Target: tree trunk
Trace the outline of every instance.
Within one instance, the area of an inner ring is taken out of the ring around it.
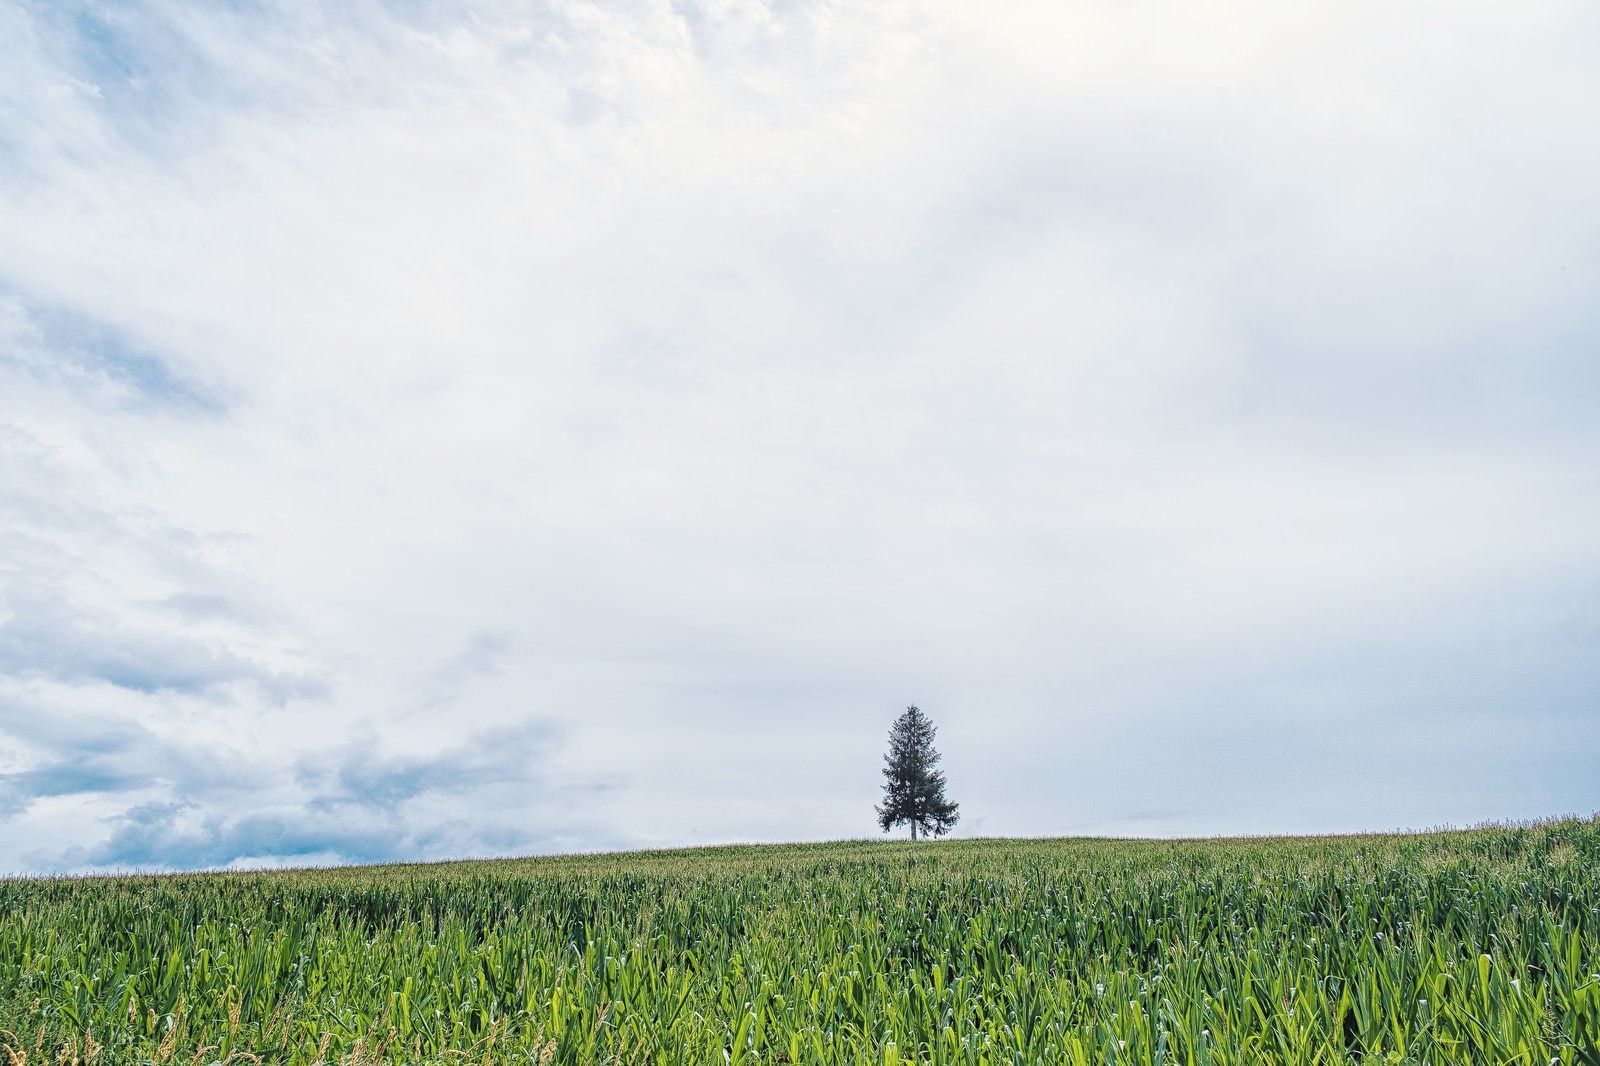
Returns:
[[[914,819],[911,823],[911,838],[914,843],[917,839],[917,825]]]

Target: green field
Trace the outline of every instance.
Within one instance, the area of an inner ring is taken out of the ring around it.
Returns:
[[[1600,1063],[1600,822],[1576,821],[1420,835],[1193,841],[1054,840],[820,844],[252,874],[0,881],[0,1063],[61,1063],[906,1063],[1577,1063]]]

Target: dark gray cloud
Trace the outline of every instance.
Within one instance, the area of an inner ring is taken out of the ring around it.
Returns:
[[[223,867],[244,857],[279,861],[288,865],[307,862],[359,863],[436,857],[429,847],[448,837],[449,827],[430,827],[422,831],[392,818],[359,820],[296,812],[246,815],[233,820],[181,802],[135,806],[116,819],[110,838],[91,849],[70,852],[56,860],[68,866],[84,865],[114,869],[199,869]],[[461,846],[471,838],[465,833],[451,843]]]
[[[74,757],[51,762],[33,769],[0,775],[0,823],[23,812],[33,803],[40,799],[89,793],[119,793],[136,791],[150,786],[156,780],[147,769],[130,767],[123,760],[103,755],[81,754]]]
[[[113,819],[111,835],[94,849],[76,849],[53,859],[58,864],[116,868],[183,869],[223,866],[240,861],[292,864],[296,861],[376,862],[535,852],[564,837],[567,816],[544,774],[555,741],[550,725],[538,723],[466,737],[457,745],[432,755],[386,756],[378,754],[376,741],[306,760],[294,773],[302,791],[292,808],[232,814],[220,809],[215,790],[193,789],[193,780],[180,780],[173,792],[196,796],[137,805]],[[451,805],[451,801],[469,801],[465,809]]]
[[[307,757],[289,774],[258,753],[161,735],[123,719],[82,717],[69,720],[39,714],[39,707],[0,707],[0,757],[25,753],[29,768],[0,775],[0,820],[13,820],[41,800],[66,797],[131,798],[124,811],[108,820],[109,835],[98,845],[31,851],[28,862],[36,869],[103,868],[177,869],[224,866],[238,861],[275,864],[301,860],[363,862],[538,851],[552,840],[570,839],[573,796],[548,780],[548,765],[557,748],[556,729],[546,722],[474,733],[432,754],[383,755],[377,738]]]
[[[182,794],[209,795],[236,793],[260,786],[262,771],[238,753],[214,746],[203,747],[160,735],[133,720],[101,714],[74,713],[42,702],[13,698],[0,703],[0,751],[26,764],[26,768],[0,774],[0,821],[17,817],[40,800],[58,797],[138,793],[150,790],[174,790]]]

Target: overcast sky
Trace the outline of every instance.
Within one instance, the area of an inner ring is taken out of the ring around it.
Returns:
[[[872,836],[888,725],[911,702],[933,717],[963,835],[1176,835],[1392,830],[1596,811],[1600,790],[1600,10],[1587,0],[1500,4],[652,0],[442,3],[0,0],[0,872],[353,862]]]

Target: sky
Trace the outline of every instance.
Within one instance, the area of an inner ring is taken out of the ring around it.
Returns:
[[[1600,398],[1600,10],[1586,0],[1481,3],[851,0],[327,0],[0,0],[0,873],[40,874],[377,862],[872,836],[890,723],[913,702],[934,720],[961,836],[1170,836],[1387,831],[1581,814],[1600,810]]]

